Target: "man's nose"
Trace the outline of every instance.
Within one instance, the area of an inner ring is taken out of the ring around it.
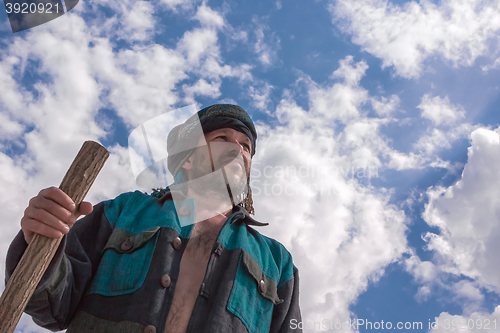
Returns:
[[[226,151],[225,156],[232,158],[235,160],[238,160],[244,163],[245,169],[247,166],[248,162],[244,152],[245,152],[244,148],[238,141],[234,140],[228,140],[229,146],[228,150]]]
[[[235,139],[231,139],[227,141],[231,143],[231,151],[234,150],[240,152],[243,156],[244,149],[243,145],[237,140]]]
[[[217,147],[217,149],[219,152],[217,155],[222,159],[226,159],[230,158],[233,159],[237,158],[239,154],[244,155],[241,151],[241,147],[236,143],[229,140],[223,143],[220,143],[217,145],[214,144],[213,147]]]

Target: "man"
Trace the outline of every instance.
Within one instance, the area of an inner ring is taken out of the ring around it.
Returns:
[[[22,230],[12,243],[7,256],[6,275],[8,279],[35,232],[51,237],[63,237],[60,247],[26,309],[37,324],[52,330],[67,329],[68,333],[91,332],[163,332],[168,333],[191,332],[290,332],[290,320],[300,321],[298,286],[298,273],[290,254],[279,242],[261,235],[250,226],[266,225],[251,218],[248,211],[253,211],[249,178],[252,158],[255,153],[257,135],[252,120],[241,107],[224,104],[206,107],[170,132],[167,139],[168,167],[176,179],[174,184],[149,196],[138,191],[125,193],[112,200],[99,203],[95,207],[84,201],[77,210],[70,198],[57,188],[44,189],[31,200],[21,223]],[[75,223],[79,215],[87,216]]]

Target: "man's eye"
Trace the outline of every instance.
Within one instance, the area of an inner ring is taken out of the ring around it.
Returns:
[[[249,151],[250,151],[250,146],[247,144],[242,145]]]
[[[225,140],[227,138],[224,136],[217,136],[215,139],[221,138]]]

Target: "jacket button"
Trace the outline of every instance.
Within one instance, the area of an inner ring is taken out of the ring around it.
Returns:
[[[143,331],[143,333],[156,333],[156,329],[153,325],[149,325],[145,327]]]
[[[266,291],[266,284],[264,280],[261,280],[259,283],[259,288],[260,292],[264,294]]]
[[[171,279],[169,275],[167,274],[166,274],[161,277],[161,283],[164,288],[168,288],[171,284]]]
[[[129,251],[132,247],[131,241],[127,240],[123,242],[120,247],[122,251]]]
[[[175,250],[180,250],[182,243],[181,239],[179,238],[181,237],[176,237],[172,242],[172,244]]]
[[[187,206],[183,206],[178,209],[178,213],[182,216],[186,216],[190,214],[190,208]]]

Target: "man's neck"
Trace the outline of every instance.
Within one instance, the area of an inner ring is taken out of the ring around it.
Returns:
[[[232,205],[230,201],[222,199],[215,195],[206,195],[208,194],[201,195],[195,191],[188,189],[187,197],[195,199],[196,207],[196,218],[195,222],[207,222],[203,224],[216,225],[223,225],[230,215],[232,211]]]
[[[200,237],[200,235],[205,234],[205,237],[209,237],[211,246],[213,242],[227,221],[231,214],[232,210],[230,210],[224,213],[216,215],[196,223],[195,222],[194,228],[192,232],[191,237],[192,238]]]
[[[229,213],[225,213],[223,214],[219,214],[210,218],[204,220],[200,222],[206,225],[210,225],[214,227],[218,226],[221,227],[223,226],[230,216]]]

